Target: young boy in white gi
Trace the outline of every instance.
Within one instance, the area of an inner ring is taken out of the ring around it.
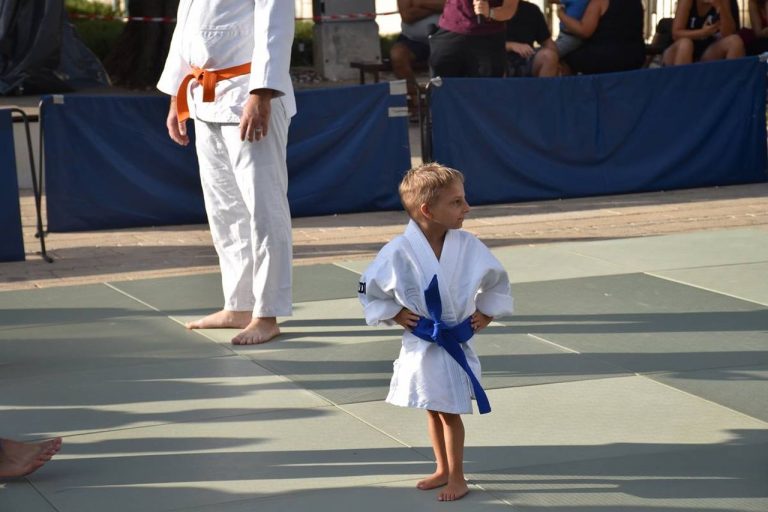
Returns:
[[[480,362],[473,348],[473,335],[488,325],[494,317],[511,313],[513,304],[506,271],[484,244],[471,234],[461,230],[465,215],[470,211],[464,195],[463,176],[460,172],[431,162],[410,170],[403,179],[399,189],[401,200],[411,219],[404,233],[385,245],[363,275],[359,287],[359,297],[363,305],[366,321],[370,325],[397,323],[405,328],[400,354],[395,363],[387,402],[399,406],[426,409],[428,414],[428,428],[437,464],[435,473],[418,482],[417,489],[427,490],[445,486],[438,495],[439,501],[454,501],[469,493],[463,471],[464,429],[460,414],[472,414],[471,398],[476,398],[481,415],[491,410],[480,382]]]

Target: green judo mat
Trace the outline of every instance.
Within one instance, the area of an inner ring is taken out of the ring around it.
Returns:
[[[0,436],[35,438],[63,435],[66,442],[56,461],[24,480],[0,483],[0,510],[53,511],[77,510],[144,511],[183,510],[345,510],[364,502],[366,510],[431,510],[438,507],[432,494],[412,490],[415,479],[433,470],[424,412],[384,404],[400,342],[400,328],[366,326],[356,294],[357,282],[366,260],[294,267],[294,316],[280,320],[282,335],[267,345],[233,346],[229,341],[237,330],[187,330],[182,323],[222,307],[218,273],[0,293]],[[510,274],[517,313],[494,321],[475,341],[483,367],[482,379],[494,411],[490,415],[467,415],[466,468],[472,491],[461,503],[462,511],[507,510],[547,510],[768,511],[768,487],[765,483],[768,431],[768,231],[741,229],[636,239],[493,249]]]

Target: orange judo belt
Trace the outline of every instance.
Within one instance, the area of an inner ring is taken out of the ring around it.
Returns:
[[[190,116],[187,97],[188,85],[193,78],[203,86],[203,102],[213,102],[215,97],[215,86],[218,81],[232,78],[250,73],[251,63],[246,63],[240,65],[218,70],[207,70],[192,66],[192,72],[185,76],[180,85],[177,93],[176,106],[179,123],[187,120]]]

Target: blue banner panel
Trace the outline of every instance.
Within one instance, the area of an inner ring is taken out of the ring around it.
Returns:
[[[292,216],[303,216],[394,209],[399,208],[398,184],[403,174],[411,167],[407,117],[390,117],[390,107],[406,109],[405,94],[391,94],[388,82],[361,86],[303,91],[297,94],[298,113],[292,120],[288,141],[289,197]]]
[[[25,259],[20,210],[19,195],[15,157],[12,119],[10,110],[0,110],[0,227],[0,261],[20,261]]]
[[[58,232],[206,222],[193,141],[187,148],[181,147],[169,140],[165,126],[169,99],[158,96],[66,96],[45,97],[41,111],[45,137],[46,180],[49,231]],[[396,208],[398,204],[397,189],[399,178],[410,165],[407,117],[390,117],[390,107],[405,107],[405,95],[390,95],[389,85],[383,83],[365,86],[303,91],[297,94],[298,114],[292,119],[288,143],[289,199],[293,216],[302,216]]]
[[[159,96],[90,96],[66,95],[43,98],[41,109],[44,137],[48,231],[57,232],[172,224],[188,224],[206,222],[193,145],[182,147],[170,140],[165,125],[169,99]],[[193,123],[188,123],[191,132]]]
[[[542,79],[447,79],[432,91],[433,157],[437,161],[465,172],[468,201],[480,204],[715,186],[766,181],[766,66],[752,58],[678,67],[598,75]]]

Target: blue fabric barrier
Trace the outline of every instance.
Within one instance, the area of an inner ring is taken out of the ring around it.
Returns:
[[[443,86],[432,89],[433,156],[436,161],[463,171],[467,176],[467,195],[470,203],[481,204],[737,184],[766,181],[766,66],[754,58],[705,64],[601,75],[540,79],[443,79]]]
[[[56,232],[206,222],[193,142],[184,149],[169,140],[165,127],[168,99],[160,96],[65,96],[44,98],[41,113],[45,137],[45,163],[49,230]],[[397,184],[401,175],[410,165],[407,124],[407,117],[389,117],[390,107],[405,107],[405,95],[390,95],[389,85],[384,83],[365,86],[303,91],[297,94],[298,114],[292,119],[288,142],[289,200],[293,216],[302,216],[397,208]]]
[[[390,117],[390,108],[406,109],[405,94],[390,94],[390,84],[381,83],[359,86],[297,92],[298,113],[292,120],[288,141],[289,199],[293,216],[300,216],[396,209],[400,204],[397,188],[402,176],[411,166],[407,116]]]
[[[12,118],[10,110],[0,110],[0,227],[0,261],[20,261],[25,259],[20,210],[19,195],[14,145]]]
[[[44,97],[41,112],[44,134],[45,171],[48,230],[52,232],[78,231],[105,228],[120,228],[169,224],[201,223],[205,221],[202,193],[197,175],[197,163],[192,144],[186,149],[169,140],[165,125],[169,99],[162,97],[124,96],[120,97],[98,96],[65,96]],[[191,132],[193,123],[188,123]]]

